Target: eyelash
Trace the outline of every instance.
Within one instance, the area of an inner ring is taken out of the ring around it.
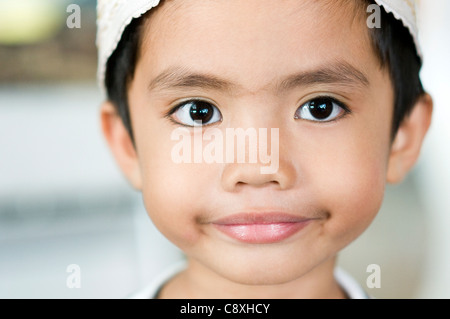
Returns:
[[[294,119],[304,120],[316,123],[328,123],[337,121],[352,113],[349,107],[344,103],[331,96],[323,95],[312,98],[304,103],[297,108],[294,115]],[[297,116],[298,111],[302,112],[307,105],[315,101],[321,101],[319,100],[330,102],[336,105],[342,109],[342,114],[330,120],[318,120],[304,119]],[[183,101],[179,103],[164,114],[164,117],[171,121],[173,124],[180,125],[187,127],[191,127],[195,126],[182,123],[173,119],[173,114],[182,108],[190,103],[205,103],[211,105],[219,114],[221,118],[222,116],[217,106],[213,103],[207,100],[199,98],[192,98]],[[222,119],[210,124],[202,124],[202,126],[206,126],[214,124],[223,120]]]

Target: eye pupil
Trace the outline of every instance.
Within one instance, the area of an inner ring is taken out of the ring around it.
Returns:
[[[309,105],[309,109],[312,116],[316,118],[316,119],[323,120],[327,118],[332,114],[333,110],[333,104],[331,100],[327,99],[318,99],[311,101]]]
[[[193,121],[200,121],[203,123],[209,122],[212,119],[214,111],[212,105],[208,103],[200,101],[196,101],[191,103],[190,111],[190,115]]]

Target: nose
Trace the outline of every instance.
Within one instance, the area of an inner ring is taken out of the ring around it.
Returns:
[[[221,179],[222,187],[225,191],[234,192],[250,187],[259,188],[268,186],[282,190],[292,188],[296,180],[296,171],[297,165],[291,155],[290,146],[292,149],[292,133],[284,116],[280,116],[279,102],[272,101],[270,96],[250,96],[248,101],[242,102],[242,107],[237,109],[239,113],[233,119],[234,128],[226,128],[226,151],[227,159],[223,167]],[[229,153],[233,154],[228,157]]]
[[[296,179],[296,170],[293,164],[286,155],[287,155],[286,150],[281,148],[281,144],[278,154],[274,154],[279,157],[277,159],[272,156],[270,168],[267,163],[265,163],[259,160],[255,163],[242,163],[236,162],[230,163],[226,163],[221,176],[221,181],[223,189],[228,192],[236,192],[245,187],[255,187],[255,188],[268,186],[275,187],[280,190],[285,190],[290,188],[293,186]],[[278,165],[272,165],[275,160]]]

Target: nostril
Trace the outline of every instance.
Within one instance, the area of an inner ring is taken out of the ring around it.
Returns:
[[[235,192],[235,191],[250,187],[257,188],[269,187],[281,189],[287,189],[293,186],[295,183],[296,174],[294,166],[290,163],[285,161],[281,161],[281,165],[275,172],[266,174],[261,172],[262,165],[254,164],[228,163],[222,172],[221,182],[223,189],[229,192]]]
[[[252,183],[241,181],[239,181],[237,182],[235,187],[238,188],[244,187],[246,186],[250,186],[258,188],[259,187],[275,186],[279,188],[280,184],[279,182],[275,180],[270,180],[272,181],[265,181],[257,182],[253,181]]]

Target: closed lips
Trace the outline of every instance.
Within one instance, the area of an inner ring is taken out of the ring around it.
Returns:
[[[313,218],[301,217],[288,214],[278,213],[245,213],[233,215],[218,219],[212,223],[217,229],[228,236],[241,242],[253,244],[266,244],[280,242],[296,233],[302,229],[313,220],[318,218]]]

